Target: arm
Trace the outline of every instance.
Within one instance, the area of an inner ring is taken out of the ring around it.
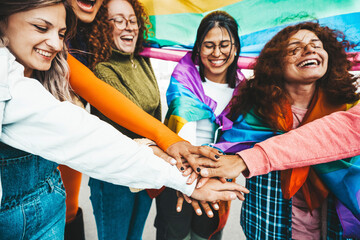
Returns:
[[[271,171],[313,165],[355,156],[360,154],[360,105],[357,105],[347,111],[337,112],[314,121],[294,130],[282,135],[274,137],[256,145],[253,149],[249,149],[239,153],[244,160],[249,170],[249,177],[266,173]]]
[[[68,57],[68,61],[71,70],[70,77],[70,83],[74,91],[112,120],[122,126],[138,134],[153,140],[164,150],[167,150],[169,146],[183,140],[159,121],[146,113],[130,100],[109,85],[100,80],[86,67],[69,54]],[[100,94],[102,97],[98,97]]]
[[[242,151],[233,156],[221,156],[218,162],[214,162],[206,160],[201,160],[203,165],[210,168],[201,170],[201,175],[208,177],[216,176],[227,177],[237,177],[242,171],[246,177],[265,174],[271,171],[288,169],[318,164],[355,156],[360,154],[360,105],[357,105],[347,111],[337,112],[316,120],[289,132],[269,139],[263,142],[256,144],[253,148]]]

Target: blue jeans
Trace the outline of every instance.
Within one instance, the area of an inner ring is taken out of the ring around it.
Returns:
[[[132,193],[128,187],[116,185],[91,178],[90,177],[89,184],[91,191],[90,199],[92,204],[96,222],[99,240],[122,240],[120,239],[137,240],[142,239],[142,235],[146,220],[151,206],[152,200],[144,190],[137,193]]]
[[[0,143],[0,163],[1,179],[3,191],[3,196],[1,200],[0,217],[0,239],[5,240],[29,239],[56,240],[64,239],[65,213],[65,192],[56,164],[40,157],[30,154]]]

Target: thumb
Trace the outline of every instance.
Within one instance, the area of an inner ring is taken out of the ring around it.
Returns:
[[[202,169],[201,169],[200,173],[202,177],[208,177],[206,178],[217,177],[227,177],[223,175],[219,168],[204,168]]]

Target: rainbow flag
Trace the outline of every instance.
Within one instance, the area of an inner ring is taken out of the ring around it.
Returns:
[[[251,68],[252,64],[266,42],[270,40],[279,30],[289,25],[295,24],[299,22],[318,19],[319,23],[344,32],[348,39],[355,43],[360,43],[360,1],[356,0],[328,1],[330,0],[289,0],[285,1],[271,0],[224,0],[220,1],[212,0],[199,0],[195,1],[181,0],[141,0],[147,9],[150,16],[151,23],[149,40],[152,47],[191,50],[195,40],[197,28],[202,18],[208,13],[214,10],[224,10],[233,16],[238,22],[240,27],[239,31],[241,42],[241,57],[239,60],[241,68]],[[359,47],[349,52],[351,60],[355,63],[354,70],[360,70],[360,49]],[[157,57],[166,60],[169,52],[164,51],[162,55],[157,54]],[[175,59],[170,57],[169,61]]]

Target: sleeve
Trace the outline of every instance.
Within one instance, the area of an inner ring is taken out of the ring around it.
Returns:
[[[138,134],[153,140],[165,151],[170,145],[183,140],[159,121],[145,112],[129,99],[112,87],[99,79],[86,67],[69,54],[68,57],[68,62],[71,70],[70,73],[70,83],[74,91],[109,118],[120,125]]]
[[[10,87],[11,99],[7,101],[3,116],[1,141],[11,146],[40,156],[55,162],[65,165],[96,178],[116,184],[139,188],[159,188],[165,185],[191,195],[195,185],[186,184],[187,179],[174,167],[154,155],[151,149],[145,146],[141,146],[119,132],[109,125],[88,113],[83,109],[68,102],[59,102],[36,80],[22,77],[14,80]]]
[[[287,169],[313,165],[332,161],[355,156],[360,154],[360,105],[357,105],[347,111],[337,112],[314,121],[285,134],[274,137],[255,145],[254,148],[243,151],[238,153],[244,160],[250,172],[245,177],[251,177],[257,175],[265,174],[271,171]]]

